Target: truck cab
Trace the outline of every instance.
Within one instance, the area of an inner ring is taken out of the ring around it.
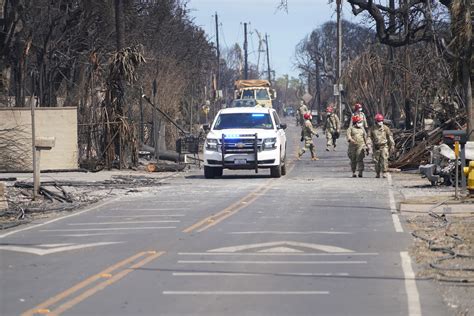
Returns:
[[[208,130],[209,131],[204,144],[204,178],[211,178],[222,176],[224,169],[245,169],[258,171],[263,168],[270,169],[270,175],[277,178],[286,174],[286,124],[282,123],[275,109],[254,107],[255,108],[231,108],[220,110]]]
[[[267,80],[239,80],[235,82],[235,86],[234,99],[254,99],[256,102],[256,106],[270,108],[272,108],[272,101],[276,96],[276,92],[270,88],[270,82]]]

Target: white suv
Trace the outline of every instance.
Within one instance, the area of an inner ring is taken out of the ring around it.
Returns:
[[[269,168],[271,176],[278,178],[286,174],[286,137],[285,130],[287,125],[281,122],[275,110],[271,108],[231,108],[220,110],[211,126],[203,127],[209,131],[204,146],[204,178],[213,178],[222,175],[224,169],[254,169],[257,173],[259,168]]]

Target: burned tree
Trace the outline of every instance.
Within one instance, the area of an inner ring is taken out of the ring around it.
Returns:
[[[432,13],[437,9],[447,9],[451,15],[451,35],[446,39],[449,44],[444,45],[443,52],[449,54],[451,47],[453,52],[449,55],[453,58],[453,69],[455,73],[454,83],[460,82],[462,87],[462,104],[467,114],[467,132],[473,131],[474,121],[472,91],[472,84],[473,72],[471,68],[473,48],[471,4],[469,0],[452,0],[428,1],[422,0],[402,1],[397,7],[391,0],[388,7],[370,0],[348,0],[355,15],[365,12],[375,21],[377,36],[381,43],[394,47],[401,47],[424,41],[433,42],[439,46],[444,39],[436,29]],[[471,139],[474,140],[474,134],[471,134]],[[395,121],[400,118],[394,117]]]

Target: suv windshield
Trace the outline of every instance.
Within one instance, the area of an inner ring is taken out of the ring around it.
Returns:
[[[273,123],[270,114],[266,113],[230,113],[226,114],[220,114],[217,118],[214,127],[215,130],[230,129],[273,129]]]

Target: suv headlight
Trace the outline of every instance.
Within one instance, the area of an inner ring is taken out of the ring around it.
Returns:
[[[218,151],[218,140],[216,139],[208,138],[210,139],[206,139],[206,144],[205,146],[206,150],[214,151]]]
[[[276,149],[276,146],[277,138],[265,138],[263,141],[262,146],[262,150],[271,150]]]

